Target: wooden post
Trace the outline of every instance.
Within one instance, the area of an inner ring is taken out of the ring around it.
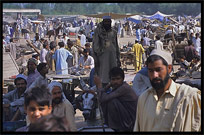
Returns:
[[[40,53],[36,47],[29,42],[31,41],[26,40],[29,46],[32,47],[40,56]]]
[[[176,46],[175,48],[176,44],[174,36],[174,32],[173,27],[171,27],[172,31],[172,35],[173,45],[173,49],[172,47],[174,56],[173,60],[173,64],[175,60],[175,58],[177,58],[176,50]]]

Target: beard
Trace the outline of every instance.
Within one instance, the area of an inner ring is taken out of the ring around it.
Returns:
[[[152,80],[150,80],[152,86],[155,90],[159,90],[164,88],[166,85],[170,77],[168,73],[168,71],[163,81],[161,78],[155,78]],[[159,83],[156,81],[161,81]]]
[[[103,25],[104,29],[107,31],[111,29],[111,25]]]
[[[56,104],[60,104],[61,103],[63,98],[62,99],[62,95],[61,97],[53,99],[52,102],[52,103]]]

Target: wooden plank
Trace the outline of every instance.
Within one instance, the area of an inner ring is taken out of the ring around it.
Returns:
[[[7,79],[12,76],[15,75],[19,74],[19,69],[15,61],[9,52],[5,52],[4,54],[3,52],[3,79]]]

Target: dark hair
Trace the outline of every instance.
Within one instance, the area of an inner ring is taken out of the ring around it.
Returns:
[[[184,59],[187,58],[183,55],[181,55],[180,58]]]
[[[200,61],[200,56],[196,55],[195,54],[194,59],[197,59],[195,60]]]
[[[45,66],[46,68],[47,63],[39,63],[39,65],[37,67],[37,71],[40,72]]]
[[[19,77],[14,80],[14,84],[16,85],[17,81],[21,80],[25,80],[24,81],[27,85],[27,81],[23,78]]]
[[[10,42],[13,42],[13,38],[12,39],[11,37]]]
[[[55,42],[53,41],[51,42],[50,43],[50,48],[51,50],[55,48],[56,46]]]
[[[148,57],[146,62],[147,68],[148,66],[149,65],[147,64],[152,63],[158,60],[162,60],[163,65],[169,66],[168,65],[168,64],[165,59],[164,60],[161,56],[157,55],[152,55]]]
[[[193,41],[192,43],[192,40],[188,40],[188,44],[189,46],[192,45]]]
[[[64,42],[60,42],[57,44],[61,47],[64,47]]]
[[[86,43],[85,46],[89,46],[90,48],[90,43]]]
[[[46,48],[47,45],[49,45],[47,40],[45,40],[43,44],[43,48]]]
[[[73,46],[73,42],[72,41],[68,41],[67,44],[68,45],[69,45]]]
[[[39,106],[43,106],[48,105],[46,106],[51,106],[52,100],[52,98],[51,93],[50,93],[48,88],[44,85],[40,86],[39,88],[39,86],[32,88],[31,89],[31,90],[25,93],[24,100],[24,105],[27,107],[30,103],[31,101],[35,101]]]
[[[89,50],[85,49],[84,48],[83,53],[87,53],[88,52],[89,54]]]
[[[158,40],[160,40],[160,36],[157,35],[156,38]]]
[[[48,114],[50,115],[43,116],[36,121],[35,123],[31,123],[29,127],[29,131],[40,132],[38,131],[48,132],[46,131],[51,132],[68,132],[70,131],[70,127],[69,127],[67,119],[64,117],[60,117],[53,114]]]
[[[111,69],[109,73],[109,76],[110,80],[112,76],[113,77],[120,75],[124,80],[125,74],[124,76],[124,72],[121,68],[117,67],[115,67]]]

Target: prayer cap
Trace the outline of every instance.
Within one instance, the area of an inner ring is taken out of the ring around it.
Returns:
[[[66,99],[66,95],[65,97],[63,90],[62,85],[61,83],[56,81],[52,81],[48,86],[50,93],[52,93],[52,91],[55,86],[60,87],[61,92],[62,90],[62,95],[64,99]]]
[[[111,16],[103,16],[103,19],[111,19]]]
[[[157,55],[163,58],[168,64],[168,65],[172,65],[172,57],[170,53],[170,52],[164,50],[154,49],[154,51],[153,49],[150,55],[150,56],[153,55]]]

